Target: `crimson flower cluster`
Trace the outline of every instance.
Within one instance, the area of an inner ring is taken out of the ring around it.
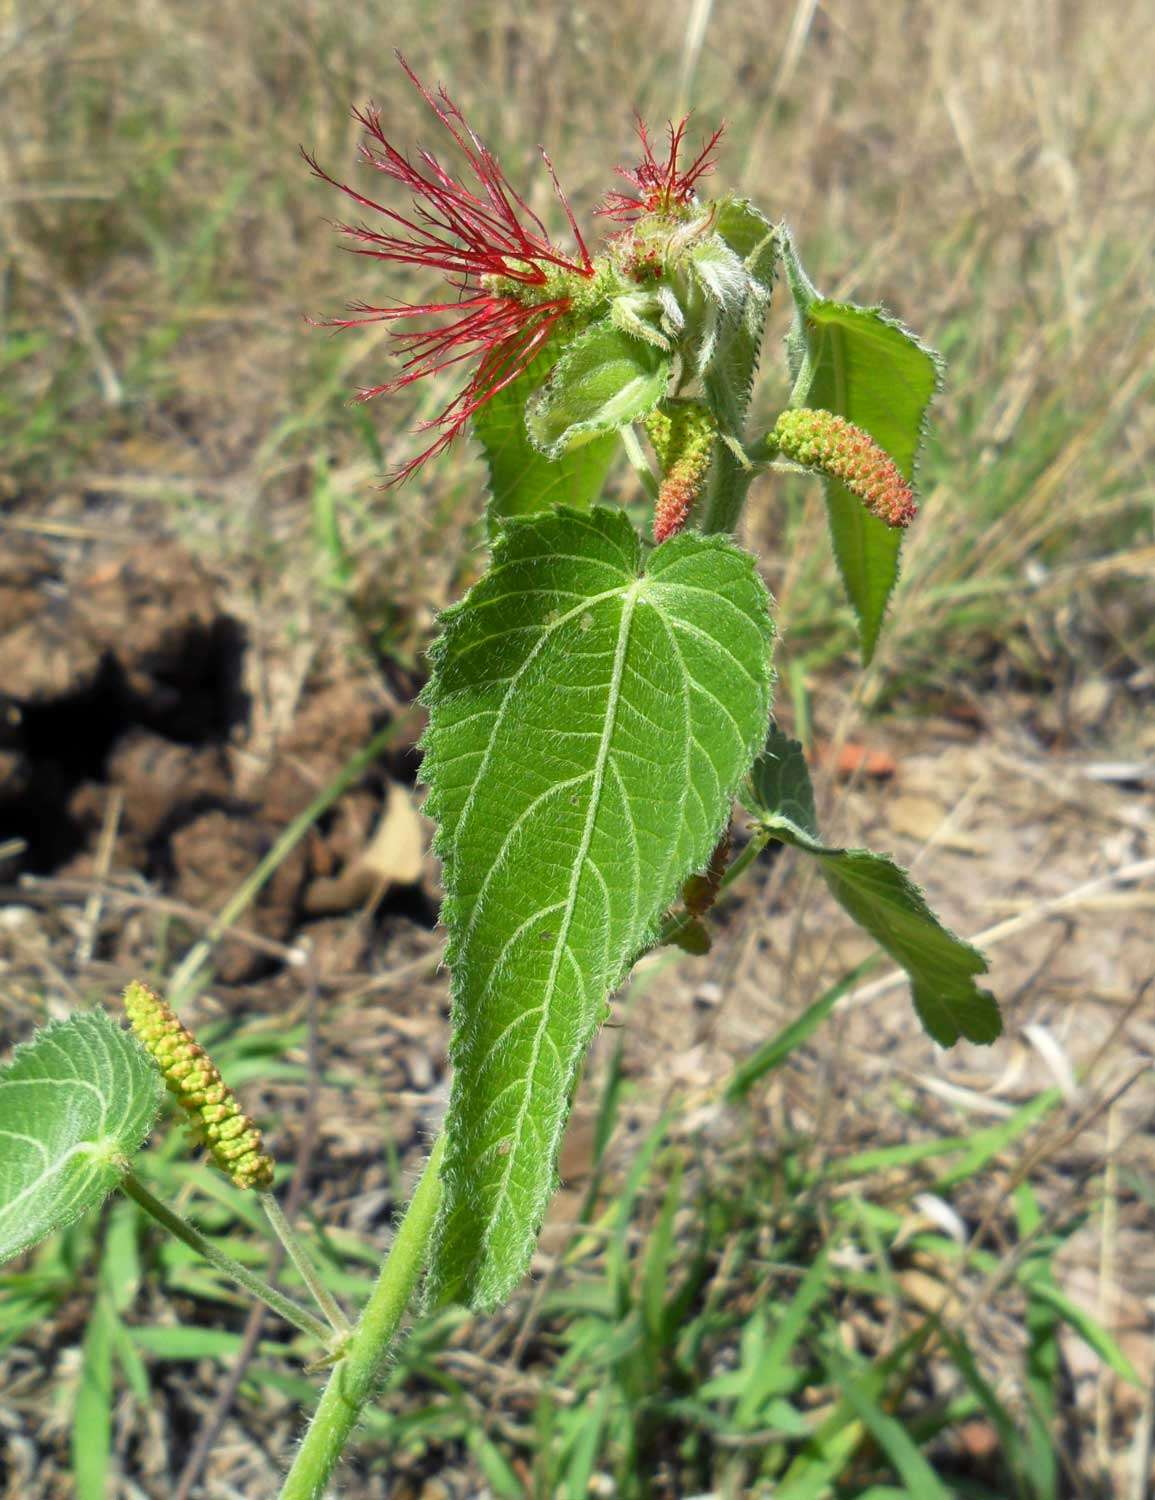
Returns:
[[[392,379],[358,391],[359,401],[396,391],[425,377],[461,365],[469,369],[465,384],[440,414],[419,426],[436,434],[423,451],[390,476],[396,484],[448,446],[484,404],[517,379],[547,344],[559,321],[573,310],[575,292],[598,272],[547,154],[541,153],[575,240],[576,254],[566,254],[553,244],[541,219],[510,184],[499,164],[442,87],[432,93],[398,53],[401,66],[463,157],[468,170],[456,177],[432,152],[422,149],[412,160],[389,143],[376,108],[353,111],[365,134],[359,152],[361,162],[411,193],[410,207],[403,212],[329,175],[308,152],[301,151],[314,173],[375,218],[372,222],[338,223],[356,253],[399,264],[422,266],[441,272],[453,293],[442,300],[414,304],[391,298],[386,306],[352,303],[347,317],[328,319],[324,326],[343,329],[374,323],[417,324],[392,330],[402,369]],[[616,169],[637,192],[611,192],[596,212],[624,223],[648,215],[674,215],[695,201],[695,183],[714,166],[713,152],[722,131],[716,130],[687,168],[679,164],[688,118],[667,127],[668,152],[659,162],[643,121],[636,121],[644,158],[636,167]]]
[[[618,221],[631,221],[647,214],[671,215],[695,202],[697,181],[712,171],[716,161],[714,150],[725,129],[724,125],[715,130],[687,168],[680,168],[679,159],[690,116],[686,116],[677,125],[667,124],[667,154],[664,162],[657,159],[644,121],[637,115],[636,128],[643,150],[643,160],[634,168],[617,167],[617,174],[634,186],[635,193],[615,191],[608,194],[595,212]]]
[[[386,221],[386,228],[343,222],[336,227],[354,243],[355,253],[401,264],[425,266],[442,272],[455,294],[453,299],[415,304],[390,298],[390,305],[352,304],[349,317],[328,320],[326,326],[342,328],[378,322],[395,323],[411,319],[433,320],[433,325],[396,332],[402,371],[392,379],[357,393],[360,401],[395,391],[434,373],[463,363],[474,366],[465,385],[439,416],[419,425],[438,434],[418,456],[391,475],[397,483],[451,443],[481,406],[518,378],[544,346],[559,319],[570,309],[572,298],[563,290],[565,277],[593,278],[595,266],[545,150],[541,153],[574,235],[578,255],[569,257],[554,246],[542,221],[510,184],[497,161],[442,88],[433,94],[399,55],[402,67],[463,155],[474,185],[459,180],[428,150],[418,150],[415,163],[388,142],[376,108],[354,111],[366,134],[359,151],[362,162],[412,192],[410,211],[403,213],[331,177],[308,152],[302,152],[315,174],[364,209]]]

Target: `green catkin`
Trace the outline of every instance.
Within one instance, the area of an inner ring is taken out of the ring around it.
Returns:
[[[218,1068],[169,1006],[146,986],[134,980],[124,991],[124,1006],[133,1030],[159,1067],[168,1088],[188,1114],[194,1140],[205,1147],[214,1163],[239,1187],[266,1190],[273,1184],[274,1162],[265,1150],[261,1133],[249,1117],[242,1112],[234,1094],[224,1082]]]
[[[874,515],[892,527],[906,527],[917,513],[913,492],[890,455],[869,434],[841,416],[822,410],[798,408],[781,413],[770,439],[784,457],[841,482]]]

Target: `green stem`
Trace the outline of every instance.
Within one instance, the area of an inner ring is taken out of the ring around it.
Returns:
[[[716,444],[714,457],[707,483],[706,495],[700,505],[699,527],[704,534],[731,534],[736,530],[754,471],[742,465],[725,443],[719,440]]]
[[[309,1312],[256,1275],[204,1237],[184,1219],[151,1194],[135,1175],[128,1173],[120,1184],[121,1190],[176,1237],[202,1256],[246,1291],[264,1303],[287,1322],[331,1350],[334,1345],[333,1332]]]
[[[426,1262],[427,1251],[441,1195],[440,1164],[445,1140],[443,1133],[435,1145],[384,1264],[375,1287],[339,1363],[334,1370],[280,1494],[280,1500],[320,1500],[352,1430],[374,1392],[391,1345]]]
[[[324,1284],[273,1194],[263,1192],[258,1195],[270,1224],[311,1294],[335,1333],[344,1338],[351,1332],[351,1328],[340,1306]]]

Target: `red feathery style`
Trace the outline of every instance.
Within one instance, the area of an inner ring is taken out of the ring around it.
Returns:
[[[334,179],[303,149],[302,153],[315,174],[359,205],[388,220],[395,230],[374,230],[363,224],[337,224],[339,231],[359,243],[353,253],[441,270],[458,295],[452,300],[413,305],[393,298],[389,307],[351,304],[355,317],[327,320],[324,326],[342,328],[421,317],[439,319],[439,327],[394,333],[402,358],[402,373],[393,379],[357,393],[360,401],[392,392],[454,364],[478,361],[465,386],[438,417],[420,424],[418,430],[440,429],[434,442],[390,478],[399,483],[458,436],[474,412],[522,373],[547,341],[554,325],[570,308],[570,297],[556,292],[557,272],[589,278],[595,274],[591,257],[547,154],[541,153],[578,245],[578,258],[567,257],[554,247],[541,220],[508,182],[498,162],[440,86],[435,97],[398,53],[400,64],[461,151],[478,186],[476,191],[456,179],[429,150],[418,150],[419,166],[395,149],[384,136],[379,111],[371,106],[353,113],[367,134],[359,149],[361,161],[412,191],[412,209],[408,217]],[[491,288],[491,277],[516,285],[521,296]],[[554,280],[555,293],[535,301],[535,291]]]
[[[638,190],[634,194],[618,191],[610,192],[595,211],[600,215],[618,220],[630,220],[646,214],[670,214],[694,202],[697,180],[712,171],[715,164],[714,150],[726,126],[721,126],[712,134],[690,166],[680,171],[678,161],[690,115],[685,117],[675,126],[671,121],[667,123],[668,154],[664,163],[657,160],[644,122],[639,115],[636,119],[636,129],[643,148],[643,160],[633,169],[618,167],[616,172]]]

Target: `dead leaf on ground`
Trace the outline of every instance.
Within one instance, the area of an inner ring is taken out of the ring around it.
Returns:
[[[428,840],[424,821],[411,791],[400,783],[390,783],[385,808],[375,831],[363,850],[339,876],[314,880],[306,893],[305,910],[311,914],[328,914],[349,910],[377,894],[383,894],[391,887],[417,884],[423,877]]]

